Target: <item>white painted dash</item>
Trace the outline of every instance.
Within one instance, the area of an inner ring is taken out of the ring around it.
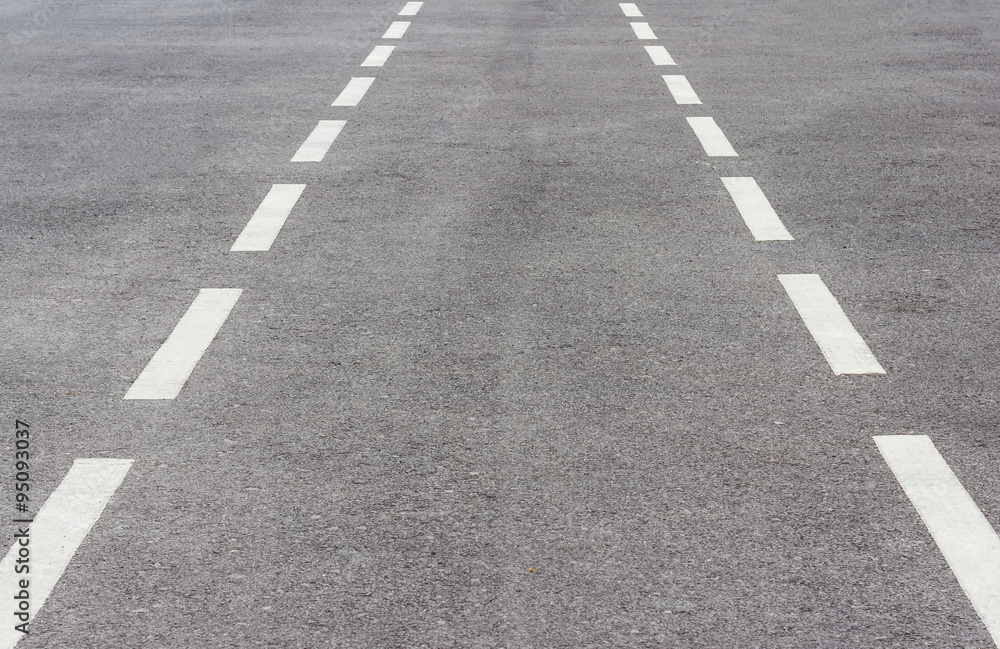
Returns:
[[[400,16],[415,16],[422,6],[424,2],[407,2],[402,9],[398,14]]]
[[[335,140],[346,123],[344,120],[321,120],[304,142],[292,158],[290,162],[318,162],[323,160],[330,147]]]
[[[752,177],[723,177],[721,179],[736,205],[749,230],[757,241],[789,241],[793,239],[774,210],[766,196]]]
[[[661,75],[675,101],[678,104],[701,104],[702,102],[684,75]]]
[[[268,251],[283,225],[305,188],[306,184],[275,184],[271,189],[259,206],[233,245],[230,251]]]
[[[15,540],[10,550],[0,562],[0,598],[8,607],[17,608],[21,579],[28,580],[29,616],[33,620],[48,598],[78,549],[101,515],[133,464],[133,460],[115,459],[76,459],[63,480],[47,499],[29,524],[14,523]],[[9,612],[4,624],[0,625],[0,649],[12,649],[24,634],[13,627],[21,621]],[[28,553],[28,563],[16,563],[23,547]],[[15,573],[17,565],[28,565],[30,572]]]
[[[777,276],[801,317],[835,374],[884,374],[885,372],[820,277],[814,274],[791,274]]]
[[[382,67],[385,63],[395,48],[395,46],[388,46],[380,45],[374,47],[372,51],[365,60],[361,63],[361,67]]]
[[[621,9],[626,17],[642,17],[643,15],[635,3],[618,3]]]
[[[725,135],[712,117],[686,117],[689,123],[703,147],[707,155],[714,157],[739,157]]]
[[[353,77],[334,101],[331,106],[357,106],[376,79],[373,77]]]
[[[644,47],[651,59],[654,65],[660,66],[665,65],[677,65],[664,46],[658,46],[648,45]]]
[[[404,35],[411,23],[407,21],[393,21],[382,37],[384,39],[399,39]]]
[[[174,399],[183,387],[194,368],[217,334],[241,294],[242,289],[201,289],[198,295],[168,337],[149,362],[125,395],[124,399],[141,399],[145,400]]]
[[[643,40],[656,40],[657,38],[647,22],[631,22],[630,24],[638,39]]]
[[[920,516],[995,643],[1000,647],[1000,538],[927,436],[919,435],[874,436],[880,452]]]

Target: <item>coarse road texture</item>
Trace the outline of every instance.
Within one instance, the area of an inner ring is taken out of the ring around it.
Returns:
[[[1000,13],[994,0],[649,0],[627,7],[601,0],[292,0],[1,0],[0,5],[0,332],[0,512],[13,511],[15,419],[31,424],[31,513],[56,491],[77,460],[109,459],[119,472],[87,507],[92,525],[18,645],[20,649],[322,647],[992,648],[1000,598],[988,552],[970,555],[952,521],[968,521],[985,540],[1000,527],[1000,215]],[[710,153],[699,140],[711,122],[738,155]],[[754,240],[753,218],[786,240]],[[15,624],[13,600],[0,603],[0,626]],[[4,555],[17,529],[3,515]],[[156,355],[147,384],[124,398]],[[249,244],[232,247],[256,212]],[[739,180],[742,193],[731,194],[722,178]],[[291,161],[312,133],[307,156]]]

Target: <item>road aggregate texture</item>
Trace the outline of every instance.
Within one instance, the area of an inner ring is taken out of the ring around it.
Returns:
[[[22,649],[115,648],[372,647],[994,648],[986,627],[871,438],[876,435],[928,434],[994,529],[1000,529],[1000,311],[1000,155],[1000,7],[989,0],[644,0],[641,18],[626,18],[617,2],[585,0],[427,0],[414,17],[398,17],[404,0],[33,0],[0,2],[0,302],[4,428],[23,420],[33,427],[33,506],[54,490],[77,458],[129,458],[133,466],[18,645]],[[175,400],[122,399],[202,288],[241,288],[242,295]],[[776,275],[818,273],[887,373],[835,376]],[[229,248],[273,183],[308,185],[268,252],[230,252]],[[754,242],[720,177],[754,177],[795,240]],[[319,120],[347,121],[322,162],[288,162]],[[740,155],[709,158],[684,119],[712,115]],[[329,106],[352,77],[377,78],[356,108]],[[675,105],[662,74],[685,74],[703,105]],[[358,67],[375,45],[397,46],[383,67]],[[0,460],[0,503],[12,498],[13,463]],[[664,45],[678,65],[653,66],[646,44]],[[628,22],[648,21],[658,40],[638,41]],[[381,38],[396,19],[412,22],[402,39]],[[14,528],[0,524],[9,549]]]

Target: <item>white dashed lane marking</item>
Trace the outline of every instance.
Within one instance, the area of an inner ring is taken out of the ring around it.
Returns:
[[[642,14],[635,3],[618,3],[621,9],[626,17],[642,17]]]
[[[335,140],[346,123],[344,120],[321,120],[297,151],[291,160],[293,162],[318,162],[323,160],[330,147]]]
[[[739,157],[725,135],[712,117],[686,117],[689,123],[703,147],[707,155],[714,157]]]
[[[393,21],[382,37],[384,39],[399,39],[404,35],[410,25],[410,22],[404,21]]]
[[[46,500],[30,524],[15,525],[15,542],[0,564],[0,598],[8,606],[17,608],[19,599],[14,598],[21,594],[20,580],[28,579],[29,611],[32,620],[45,603],[79,547],[97,521],[132,465],[134,460],[116,459],[77,459],[59,485]],[[4,624],[0,625],[0,649],[9,649],[15,646],[24,634],[14,628],[16,616],[8,614]],[[27,565],[30,573],[14,572],[18,565]],[[18,563],[22,548],[27,551],[27,562]],[[28,536],[16,536],[26,531]]]
[[[357,106],[376,79],[373,77],[352,77],[350,81],[334,101],[331,106]]]
[[[995,643],[1000,646],[1000,538],[927,436],[919,435],[873,437],[883,457],[917,511],[975,609],[985,624]]]
[[[747,226],[757,241],[765,241],[794,240],[772,207],[766,196],[752,177],[722,177],[722,181],[733,199]]]
[[[201,289],[197,297],[125,395],[124,399],[147,400],[174,399],[183,387],[194,368],[217,334],[241,294],[243,289]]]
[[[684,75],[661,75],[675,101],[678,104],[701,104],[702,102]]]
[[[638,39],[643,40],[656,40],[657,38],[647,22],[631,22],[630,24]]]
[[[407,2],[399,13],[398,16],[415,16],[422,6],[424,2]]]
[[[673,59],[666,49],[662,46],[646,45],[645,49],[649,55],[653,63],[658,66],[665,65],[676,65]]]
[[[885,372],[820,277],[814,274],[793,274],[777,276],[801,317],[835,374],[884,374]]]
[[[230,251],[268,251],[283,225],[305,188],[305,184],[275,184],[259,206],[233,245]]]
[[[360,65],[363,67],[382,67],[385,63],[395,48],[395,46],[385,46],[381,45],[375,47],[365,60]]]

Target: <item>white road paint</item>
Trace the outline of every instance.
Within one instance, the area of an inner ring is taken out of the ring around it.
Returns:
[[[398,16],[415,16],[422,6],[424,2],[407,2],[399,13]]]
[[[661,75],[674,99],[677,104],[701,104],[701,101],[684,75]]]
[[[393,21],[382,37],[384,39],[399,39],[404,35],[410,25],[410,22],[404,21]]]
[[[194,368],[215,337],[241,294],[243,289],[201,289],[197,297],[125,395],[124,399],[174,399],[183,387]]]
[[[334,101],[331,106],[357,106],[375,80],[375,77],[352,77],[350,81]]]
[[[17,605],[21,579],[28,580],[29,614],[32,621],[46,601],[79,547],[97,521],[132,465],[134,460],[114,459],[76,459],[63,480],[47,499],[35,516],[32,523],[12,523],[15,536],[14,544],[0,563],[0,599],[11,612]],[[13,627],[21,621],[8,611],[4,624],[0,625],[0,649],[12,649],[24,634]],[[28,552],[28,564],[16,563],[23,546]],[[28,565],[29,573],[15,573],[17,565]],[[27,532],[27,538],[15,535]]]
[[[814,274],[777,275],[796,309],[836,375],[847,374],[884,374],[885,372],[820,277]]]
[[[874,436],[879,450],[931,534],[959,582],[996,644],[1000,647],[1000,538],[927,436],[921,435]]]
[[[654,65],[677,65],[664,46],[658,46],[648,45],[644,47],[651,59]]]
[[[363,67],[382,67],[385,63],[395,48],[395,46],[386,46],[380,45],[375,47],[365,60],[360,65]]]
[[[305,188],[306,184],[275,184],[259,206],[233,245],[230,251],[268,251],[283,225]]]
[[[635,3],[618,3],[621,9],[626,17],[642,17],[642,14]]]
[[[304,142],[292,158],[290,162],[318,162],[323,160],[330,147],[335,140],[346,123],[344,120],[321,120]]]
[[[772,207],[753,177],[722,177],[722,181],[733,199],[747,226],[757,241],[789,241],[793,239]]]
[[[715,157],[739,157],[725,135],[712,117],[687,117],[688,122],[705,150],[707,155]]]
[[[647,22],[631,22],[630,24],[638,39],[643,40],[656,40],[657,38]]]

